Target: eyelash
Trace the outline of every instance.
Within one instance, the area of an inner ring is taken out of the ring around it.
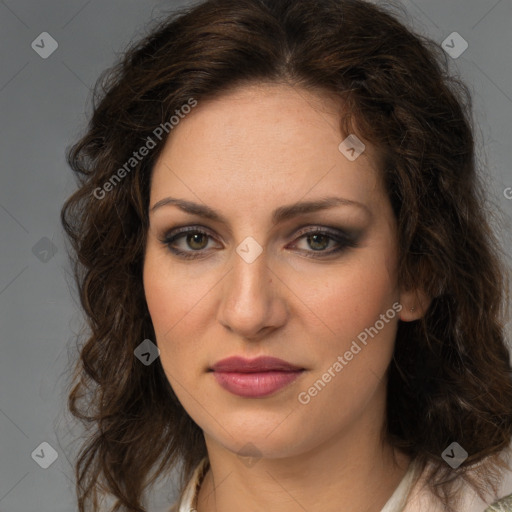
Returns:
[[[337,249],[332,249],[328,251],[305,251],[323,255],[317,256],[307,256],[318,259],[339,253],[349,248],[357,247],[358,243],[356,239],[340,231],[319,227],[309,230],[303,230],[299,231],[297,240],[308,236],[317,235],[323,235],[332,240],[336,241],[339,246]],[[189,226],[175,231],[169,231],[160,241],[170,252],[184,259],[197,259],[203,257],[204,249],[193,251],[184,251],[171,247],[172,243],[188,234],[200,234],[205,235],[210,238],[214,238],[211,234],[195,226]]]

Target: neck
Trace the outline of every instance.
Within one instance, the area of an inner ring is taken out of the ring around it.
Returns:
[[[301,509],[310,512],[339,512],[341,503],[345,512],[380,512],[406,473],[410,461],[410,457],[381,442],[380,433],[370,415],[353,425],[350,431],[339,433],[307,452],[278,458],[266,457],[251,460],[242,458],[230,451],[205,434],[210,464],[199,491],[196,506],[197,512],[238,512],[244,510],[279,510],[283,512],[296,512]]]

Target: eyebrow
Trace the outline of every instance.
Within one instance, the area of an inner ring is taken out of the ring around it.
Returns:
[[[371,217],[371,213],[367,206],[359,202],[339,197],[331,196],[311,201],[299,202],[288,205],[282,206],[274,210],[272,214],[272,224],[274,225],[302,214],[311,213],[339,206],[354,206],[366,211]],[[188,213],[204,217],[227,225],[229,221],[219,213],[206,205],[182,199],[167,197],[157,202],[151,207],[150,213],[166,205],[174,205]]]

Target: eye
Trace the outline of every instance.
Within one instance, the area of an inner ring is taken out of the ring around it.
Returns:
[[[299,249],[299,251],[307,254],[307,257],[317,258],[326,257],[343,251],[350,247],[357,247],[357,241],[355,237],[337,229],[316,227],[312,229],[299,231],[298,236],[292,245],[294,249],[297,245],[297,241],[304,240],[310,249]],[[215,238],[210,233],[195,226],[188,226],[169,232],[160,242],[167,247],[173,254],[185,259],[192,259],[205,257],[209,240]],[[182,240],[181,247],[177,242]],[[326,250],[330,245],[332,249]]]
[[[327,256],[344,251],[348,248],[357,246],[357,241],[355,237],[337,229],[323,228],[317,228],[299,232],[303,234],[296,240],[300,240],[304,239],[308,247],[312,249],[311,251],[306,250],[303,252],[310,253],[308,257],[318,258]],[[335,246],[329,250],[325,250],[330,246],[334,245]]]
[[[188,259],[200,257],[200,254],[194,254],[204,250],[207,247],[209,238],[213,238],[209,233],[193,226],[181,228],[177,231],[173,231],[164,237],[161,241],[172,253],[184,258]],[[183,239],[186,246],[185,248],[176,248],[176,242],[181,239]],[[186,247],[192,249],[192,251],[186,250]]]

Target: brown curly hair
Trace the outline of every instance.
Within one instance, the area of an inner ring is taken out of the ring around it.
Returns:
[[[161,125],[193,97],[198,103],[248,83],[284,83],[337,97],[346,107],[347,115],[339,120],[343,131],[375,144],[383,158],[380,166],[398,225],[399,279],[405,288],[420,288],[434,300],[422,320],[399,323],[394,354],[388,372],[386,435],[389,442],[432,470],[428,479],[432,491],[450,511],[454,483],[467,480],[483,498],[492,487],[494,494],[506,462],[501,459],[512,439],[512,383],[509,351],[503,335],[508,309],[508,267],[491,225],[482,177],[477,172],[469,87],[449,73],[448,58],[436,42],[412,32],[398,18],[406,15],[392,4],[384,6],[358,0],[210,0],[173,13],[158,22],[144,38],[130,46],[119,61],[100,76],[94,91],[92,116],[85,135],[67,151],[68,162],[77,177],[78,189],[62,206],[61,221],[72,246],[70,257],[89,331],[73,373],[73,384],[68,403],[71,413],[89,427],[75,466],[79,512],[99,511],[98,492],[115,497],[112,510],[144,511],[144,494],[158,478],[179,466],[181,492],[199,461],[207,454],[202,432],[179,403],[158,360],[146,367],[134,355],[134,349],[145,339],[156,339],[143,291],[142,271],[148,224],[149,189],[152,168],[166,141],[165,137],[105,194],[106,184]],[[461,466],[452,470],[441,457],[442,451],[455,440],[470,454]]]

